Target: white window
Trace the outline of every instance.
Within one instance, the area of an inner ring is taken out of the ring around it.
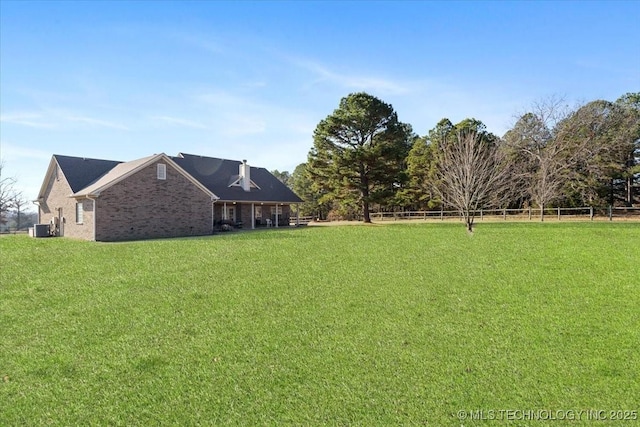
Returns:
[[[157,179],[162,180],[166,180],[166,164],[159,163],[158,165],[157,163]]]
[[[82,224],[83,222],[83,211],[84,213],[83,203],[81,202],[77,202],[76,205],[76,223],[78,224]]]
[[[282,215],[282,206],[278,205],[279,206],[271,206],[271,214],[272,216],[276,215],[276,210],[278,215]]]

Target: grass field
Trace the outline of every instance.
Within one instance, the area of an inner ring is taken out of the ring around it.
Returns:
[[[25,236],[0,236],[0,425],[481,425],[594,425],[594,420],[576,412],[584,410],[611,418],[618,411],[640,411],[640,223],[497,224],[479,224],[471,237],[460,224],[420,224],[326,227],[235,233],[199,238],[105,244],[61,239],[31,239]],[[556,420],[526,421],[514,411],[512,421],[486,419],[509,416],[508,409]],[[483,411],[481,420],[468,419],[468,411]]]

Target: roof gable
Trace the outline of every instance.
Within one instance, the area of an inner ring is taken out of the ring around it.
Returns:
[[[242,187],[242,176],[238,174],[237,174],[230,177],[228,185],[229,187],[234,186]],[[250,186],[251,188],[255,188],[259,190],[261,188],[252,180],[254,179],[250,179]]]
[[[151,164],[160,160],[164,161],[188,179],[213,199],[218,199],[216,195],[186,172],[169,157],[165,154],[161,153],[128,162],[120,163],[114,167],[112,169],[90,185],[73,194],[74,197],[91,196],[99,196],[101,192],[132,175]]]
[[[55,158],[66,178],[73,192],[80,190],[98,179],[122,162],[116,161],[73,157],[56,155]]]
[[[238,176],[238,167],[243,162],[231,160],[179,153],[177,157],[171,157],[176,163],[211,191],[224,201],[271,202],[296,203],[303,202],[299,197],[265,168],[250,167],[251,182],[256,186],[251,188],[249,192],[245,191],[239,186],[230,185]]]
[[[76,197],[89,195],[96,196],[103,190],[108,188],[118,182],[124,179],[146,165],[152,160],[154,160],[160,156],[154,155],[132,161],[120,163],[90,185],[85,187],[74,193]]]
[[[107,173],[116,166],[123,162],[88,158],[57,155],[53,155],[50,162],[45,178],[38,196],[39,199],[43,197],[52,174],[56,173],[57,167],[64,176],[71,190],[72,194],[94,182]]]

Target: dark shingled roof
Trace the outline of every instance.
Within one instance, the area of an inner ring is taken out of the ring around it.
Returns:
[[[223,201],[271,202],[294,203],[303,202],[299,197],[265,168],[250,167],[250,180],[260,188],[251,188],[250,192],[245,192],[241,187],[228,185],[238,177],[240,161],[222,159],[179,153],[177,157],[170,158]]]
[[[77,192],[91,184],[107,173],[117,165],[123,162],[66,156],[58,155],[53,155],[56,160],[67,180],[73,193]]]
[[[215,158],[180,153],[175,157],[169,157],[178,165],[223,201],[267,202],[290,203],[299,203],[303,201],[265,168],[250,167],[250,178],[259,188],[252,187],[250,191],[246,193],[240,186],[230,186],[238,177],[240,161]],[[60,167],[68,182],[73,193],[77,193],[95,183],[123,162],[57,155],[53,155],[56,161]]]

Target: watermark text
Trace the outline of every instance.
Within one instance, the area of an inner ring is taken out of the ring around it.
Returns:
[[[456,415],[459,420],[479,421],[486,420],[531,421],[577,420],[598,421],[636,421],[639,419],[638,414],[638,410],[608,410],[586,409],[575,410],[571,409],[562,410],[531,409],[533,410],[507,409],[482,409],[464,410],[458,410]]]

